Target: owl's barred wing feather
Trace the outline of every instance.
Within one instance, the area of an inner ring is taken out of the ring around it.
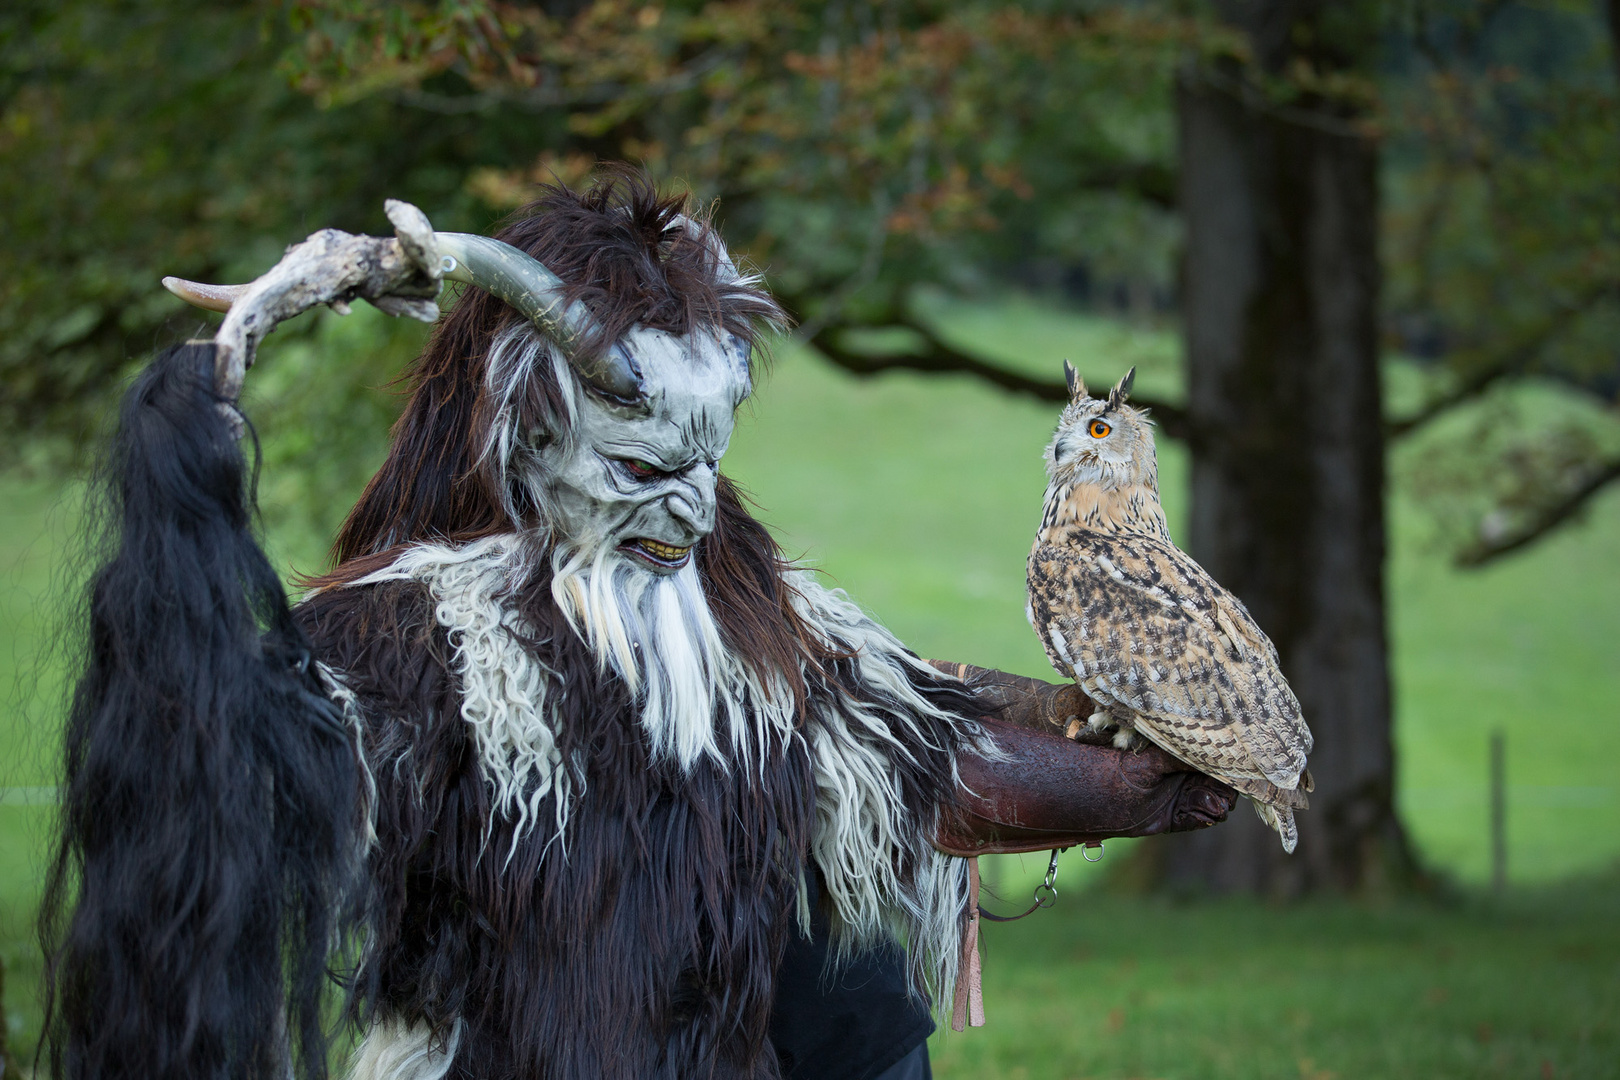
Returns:
[[[1076,530],[1063,548],[1037,544],[1029,563],[1030,617],[1057,669],[1073,676],[1092,697],[1135,714],[1137,730],[1176,756],[1237,786],[1297,789],[1312,742],[1296,700],[1277,667],[1275,650],[1241,604],[1178,548],[1157,538]]]

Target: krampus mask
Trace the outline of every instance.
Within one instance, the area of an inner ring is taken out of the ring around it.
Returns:
[[[688,278],[707,278],[702,311],[684,310],[681,331],[594,317],[584,300],[537,259],[503,241],[469,234],[434,232],[414,206],[390,200],[395,241],[324,231],[290,250],[275,270],[250,286],[221,287],[165,278],[170,291],[200,306],[230,312],[216,339],[219,391],[233,400],[259,340],[275,323],[322,302],[342,311],[353,297],[366,297],[389,312],[434,320],[440,280],[469,283],[524,315],[497,334],[483,376],[489,406],[481,420],[481,460],[511,526],[539,526],[582,548],[621,550],[651,573],[670,574],[689,564],[691,548],[714,528],[717,463],[729,444],[736,409],[749,394],[752,335],[758,323],[780,324],[782,314],[752,279],[739,275],[715,232],[685,214],[668,215],[660,256],[685,262]]]

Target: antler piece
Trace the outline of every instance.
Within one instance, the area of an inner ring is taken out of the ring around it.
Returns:
[[[394,226],[396,238],[404,252],[422,274],[432,281],[440,281],[444,270],[434,231],[426,215],[412,204],[388,198],[385,202],[385,214]]]
[[[215,285],[191,281],[172,276],[167,276],[162,279],[162,284],[167,290],[188,303],[203,309],[219,312],[228,312],[235,300],[248,291],[249,285]]]
[[[408,204],[391,200],[387,210],[398,234],[395,238],[358,236],[335,230],[320,230],[290,249],[275,266],[236,295],[216,336],[216,388],[232,402],[238,396],[246,368],[252,364],[258,343],[279,323],[321,303],[340,306],[358,296],[393,314],[405,314],[431,323],[440,313],[434,300],[441,288],[441,265],[430,224],[420,210]]]
[[[234,403],[260,342],[278,324],[322,303],[343,313],[352,299],[365,298],[385,312],[434,322],[440,313],[435,300],[446,277],[482,288],[519,311],[562,351],[581,378],[610,400],[629,406],[644,398],[641,374],[623,349],[603,349],[599,355],[586,355],[582,347],[597,324],[582,302],[565,302],[564,284],[538,260],[510,245],[486,237],[459,233],[435,233],[426,215],[409,203],[389,199],[384,208],[395,229],[395,238],[358,236],[331,229],[318,231],[292,247],[272,269],[248,285],[216,286],[167,277],[163,285],[182,298],[200,307],[227,313],[216,335],[216,390]]]

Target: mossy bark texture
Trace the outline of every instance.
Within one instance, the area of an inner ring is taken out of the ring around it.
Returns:
[[[1322,889],[1363,890],[1410,875],[1413,863],[1393,802],[1394,769],[1385,602],[1384,449],[1379,378],[1377,142],[1361,126],[1355,103],[1299,87],[1300,64],[1318,73],[1354,73],[1371,47],[1343,8],[1290,0],[1216,4],[1250,43],[1252,56],[1186,70],[1178,87],[1183,209],[1187,229],[1183,288],[1193,454],[1190,552],[1243,601],[1274,642],[1316,740],[1310,764],[1316,783],[1296,854],[1285,856],[1273,835],[1244,810],[1218,829],[1166,838],[1151,856],[1161,885],[1193,889],[1291,894]]]

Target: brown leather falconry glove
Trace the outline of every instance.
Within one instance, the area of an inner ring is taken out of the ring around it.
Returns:
[[[928,661],[934,668],[960,679],[986,707],[986,712],[1005,722],[1040,731],[1061,733],[1072,739],[1097,745],[1112,745],[1112,736],[1089,729],[1085,722],[1098,707],[1074,684],[1051,684],[1041,680],[968,664],[939,661]]]
[[[1035,851],[1094,843],[1113,837],[1142,836],[1201,828],[1222,822],[1236,804],[1237,793],[1226,784],[1200,773],[1150,744],[1129,752],[1113,748],[1110,735],[1090,731],[1084,722],[1098,707],[1075,686],[1053,684],[983,668],[933,661],[935,668],[962,679],[986,704],[984,726],[1001,754],[999,761],[968,752],[959,758],[961,785],[958,805],[942,815],[934,846],[947,854],[962,856]]]

